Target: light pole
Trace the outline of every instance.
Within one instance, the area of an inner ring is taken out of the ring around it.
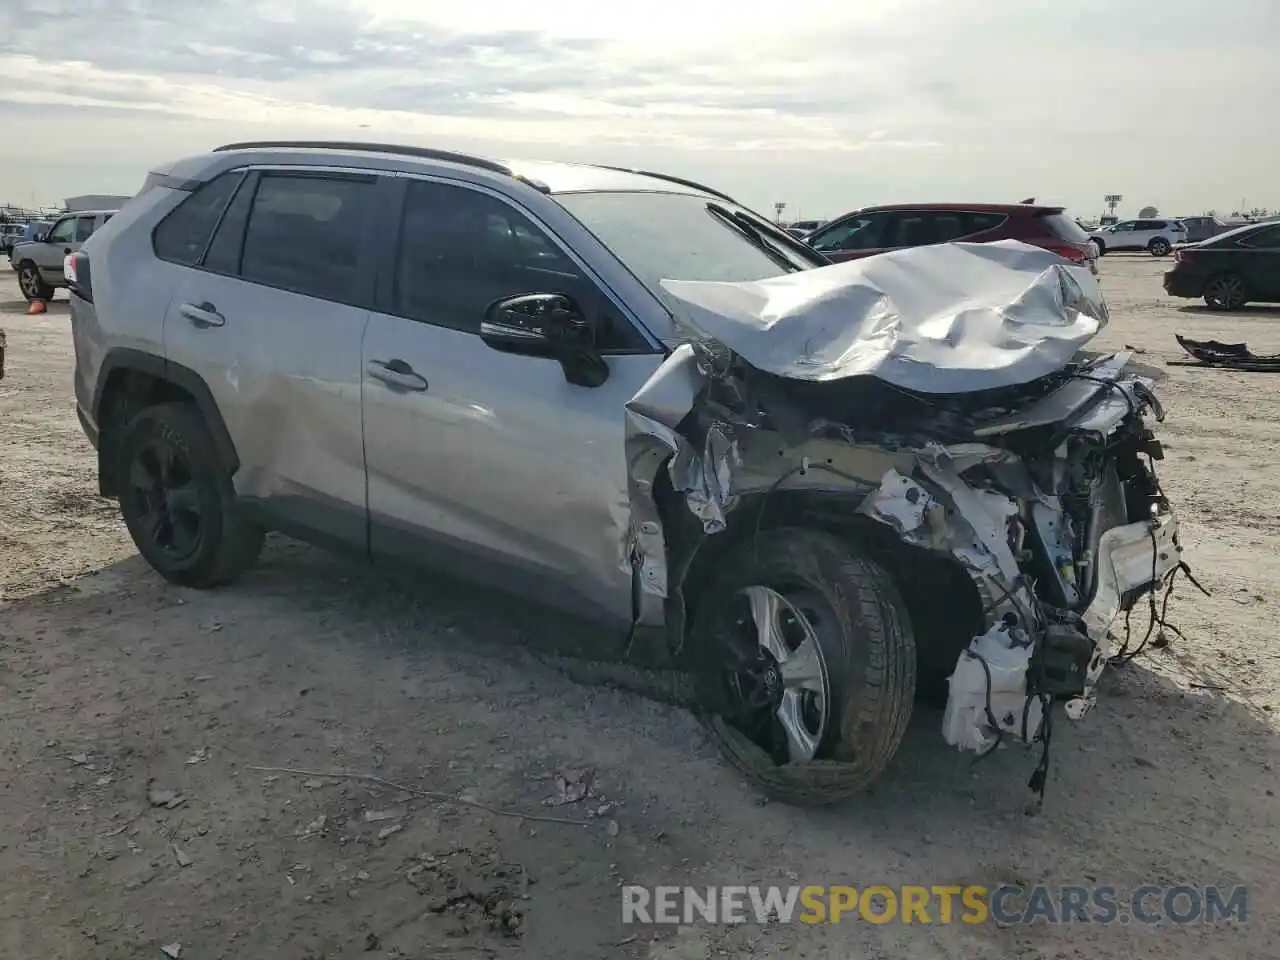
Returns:
[[[775,202],[774,206],[775,208],[775,219],[778,224],[782,224],[783,213],[787,206],[786,202]]]

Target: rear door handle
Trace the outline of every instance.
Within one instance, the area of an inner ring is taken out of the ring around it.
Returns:
[[[421,392],[427,390],[428,386],[427,380],[413,371],[412,367],[404,361],[399,359],[394,359],[389,361],[369,361],[366,365],[366,371],[372,377],[391,386],[406,390]]]
[[[226,324],[226,318],[219,313],[211,303],[205,302],[198,305],[187,303],[183,303],[180,307],[180,313],[194,325],[198,327],[220,327]]]

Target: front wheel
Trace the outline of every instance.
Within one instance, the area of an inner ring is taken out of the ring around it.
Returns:
[[[1206,285],[1203,296],[1206,304],[1211,308],[1229,311],[1239,309],[1247,303],[1247,296],[1245,284],[1242,278],[1236,274],[1226,273],[1211,278]]]
[[[1157,237],[1151,240],[1148,245],[1148,249],[1152,256],[1161,257],[1168,255],[1171,249],[1171,245],[1166,239]]]
[[[48,301],[52,299],[55,289],[44,280],[35,264],[28,262],[20,266],[18,272],[19,287],[25,299],[29,301]]]
[[[830,804],[860,793],[884,770],[898,748],[912,712],[916,675],[916,645],[902,601],[888,574],[846,542],[829,534],[801,528],[783,528],[761,533],[723,568],[719,577],[697,601],[693,639],[699,662],[700,693],[710,734],[725,757],[767,794],[790,803]]]
[[[115,450],[121,512],[130,534],[143,558],[165,579],[182,586],[208,588],[231,581],[255,562],[263,544],[264,532],[244,519],[237,509],[228,472],[198,411],[190,404],[168,403],[143,409],[124,428]]]

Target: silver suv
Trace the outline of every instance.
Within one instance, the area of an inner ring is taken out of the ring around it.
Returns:
[[[253,564],[268,529],[351,549],[381,564],[410,560],[535,600],[591,624],[596,656],[689,671],[711,734],[730,759],[765,789],[791,801],[832,801],[862,788],[883,770],[899,745],[919,686],[946,699],[945,739],[973,751],[1016,740],[1048,744],[1048,708],[1065,697],[1075,718],[1090,706],[1114,617],[1166,580],[1180,563],[1176,524],[1148,462],[1160,452],[1143,416],[1159,409],[1147,380],[1126,372],[1126,356],[1083,358],[1033,382],[960,395],[923,397],[864,376],[830,386],[769,375],[720,342],[691,339],[666,280],[751,282],[826,266],[822,256],[715,189],[664,175],[564,163],[503,163],[423,148],[342,143],[232,144],[151,173],[138,195],[68,263],[78,416],[98,451],[101,494],[116,498],[139,552],[167,580],[196,588],[225,584]],[[1026,248],[1012,255],[1047,258],[1049,278],[1073,276],[1056,257]],[[866,264],[828,267],[851,278]]]
[[[50,300],[57,289],[65,286],[64,263],[66,257],[79,250],[83,243],[110,220],[116,211],[99,210],[95,211],[80,211],[63,216],[28,240],[16,242],[9,252],[10,265],[18,274],[19,286],[26,300]]]

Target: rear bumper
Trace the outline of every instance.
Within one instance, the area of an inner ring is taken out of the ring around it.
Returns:
[[[1185,271],[1175,269],[1165,273],[1163,277],[1163,286],[1166,293],[1171,296],[1186,298],[1197,298],[1203,295],[1204,278],[1198,274],[1189,273]]]

